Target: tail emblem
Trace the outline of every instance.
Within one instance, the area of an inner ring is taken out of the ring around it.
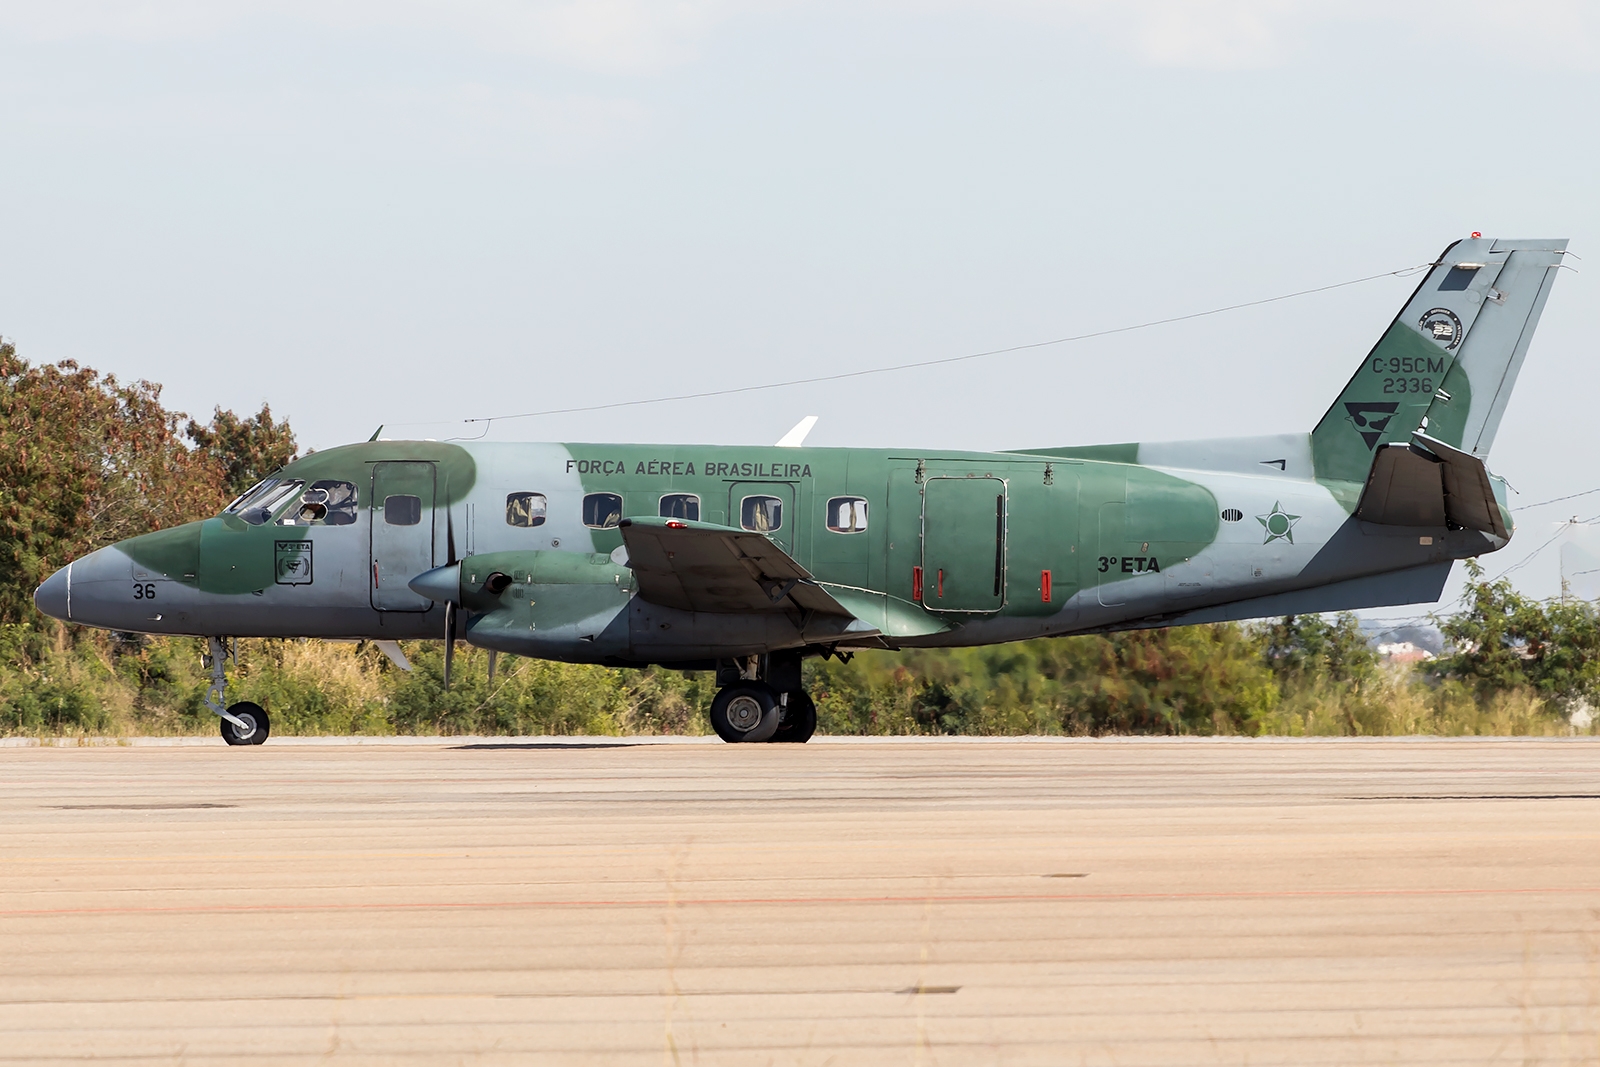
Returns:
[[[1346,402],[1347,418],[1354,426],[1370,450],[1374,449],[1377,443],[1382,437],[1399,406],[1397,402],[1371,403],[1356,403]]]

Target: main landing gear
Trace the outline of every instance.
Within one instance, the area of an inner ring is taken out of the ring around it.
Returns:
[[[789,652],[719,661],[717,673],[719,689],[710,707],[709,716],[713,727],[722,740],[731,743],[765,742],[804,743],[810,739],[816,729],[816,706],[801,685],[799,653]]]
[[[270,733],[270,722],[266,710],[254,702],[240,701],[224,708],[226,685],[225,665],[229,654],[228,640],[224,638],[210,637],[207,642],[207,651],[203,656],[203,665],[212,672],[212,681],[205,698],[205,705],[220,718],[221,733],[227,745],[261,745]],[[235,639],[233,646],[233,655],[237,663],[237,644]]]

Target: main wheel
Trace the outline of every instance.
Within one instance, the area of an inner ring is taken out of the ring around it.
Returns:
[[[740,682],[720,689],[710,707],[709,716],[714,729],[723,740],[730,743],[763,742],[771,739],[778,729],[779,711],[777,694],[766,684],[759,682]]]
[[[236,702],[228,708],[229,713],[235,716],[245,723],[248,729],[243,729],[226,719],[219,719],[222,736],[229,746],[245,745],[260,745],[267,739],[270,729],[268,713],[259,705],[253,702]]]
[[[805,690],[794,690],[789,693],[787,703],[781,723],[772,740],[780,743],[804,743],[812,737],[816,729],[817,719],[816,705]]]

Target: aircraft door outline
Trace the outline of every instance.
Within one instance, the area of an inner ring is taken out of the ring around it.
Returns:
[[[966,614],[993,614],[1005,606],[1007,590],[1007,526],[1009,494],[1008,479],[993,476],[963,477],[932,475],[923,484],[922,533],[922,575],[921,602],[927,610]]]
[[[434,531],[436,492],[436,473],[434,463],[425,461],[384,461],[373,464],[370,516],[370,603],[378,611],[426,612],[432,608],[434,602],[408,589],[409,580],[434,567]]]

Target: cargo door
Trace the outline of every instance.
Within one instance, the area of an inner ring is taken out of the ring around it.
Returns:
[[[995,477],[930,477],[924,485],[923,522],[922,604],[932,611],[993,612],[1003,607],[1005,588],[1006,482]]]
[[[435,470],[430,462],[393,461],[374,464],[371,502],[371,604],[375,609],[389,611],[427,611],[433,602],[409,590],[408,581],[433,567]]]

